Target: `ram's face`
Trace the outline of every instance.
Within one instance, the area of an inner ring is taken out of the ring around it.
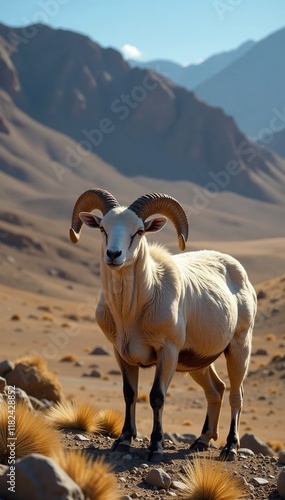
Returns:
[[[109,268],[120,269],[121,267],[131,265],[136,258],[141,239],[145,231],[143,221],[135,214],[130,210],[119,207],[107,213],[102,219],[99,227],[102,233],[103,243],[103,255],[104,261]]]
[[[110,269],[117,270],[130,265],[136,260],[142,237],[147,232],[157,232],[164,226],[167,221],[166,217],[160,217],[144,222],[130,209],[123,207],[116,207],[108,212],[103,218],[101,218],[91,213],[86,212],[82,212],[78,215],[82,221],[90,227],[99,228],[102,234],[103,248],[103,258],[105,263]]]

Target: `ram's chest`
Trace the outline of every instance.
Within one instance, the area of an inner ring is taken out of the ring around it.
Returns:
[[[154,348],[147,342],[145,337],[140,331],[136,331],[132,328],[131,330],[126,329],[122,330],[118,328],[116,333],[115,346],[116,349],[120,355],[128,364],[133,365],[138,365],[144,367],[150,366],[156,363],[156,354]]]

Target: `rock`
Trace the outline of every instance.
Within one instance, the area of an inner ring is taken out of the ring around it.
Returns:
[[[121,375],[121,371],[119,370],[111,369],[113,370],[109,370],[108,373],[110,375]]]
[[[0,376],[0,393],[3,393],[5,389],[6,385],[6,379]]]
[[[7,492],[7,485],[13,487],[11,472],[11,467],[7,469],[5,473],[0,478],[0,494],[6,499],[15,499],[15,491],[17,500],[35,499],[48,498],[46,499],[60,500],[64,499],[69,500],[73,499],[80,500],[84,500],[84,496],[79,486],[52,460],[39,454],[33,454],[21,459],[16,460],[15,468],[16,490]]]
[[[277,490],[279,494],[282,499],[285,499],[285,469],[282,469],[280,473],[277,480]]]
[[[171,483],[171,487],[180,491],[186,491],[187,489],[187,487],[185,483],[181,481],[174,481]]]
[[[267,295],[265,291],[264,290],[260,290],[257,294],[257,300],[259,300],[265,298],[266,298]]]
[[[283,465],[285,465],[285,452],[283,451],[279,453],[278,462]]]
[[[94,350],[89,353],[92,355],[108,355],[108,356],[110,355],[109,351],[108,351],[102,347],[97,347],[93,349]]]
[[[237,452],[238,454],[246,456],[253,456],[254,454],[254,453],[251,449],[247,448],[239,448]]]
[[[252,352],[252,356],[265,355],[267,356],[268,355],[268,351],[266,349],[260,348],[256,350],[257,351]]]
[[[187,433],[182,435],[174,432],[175,433],[164,433],[164,439],[167,439],[171,441],[175,444],[183,443],[192,444],[197,438],[197,436],[196,435]]]
[[[254,452],[256,454],[261,453],[265,456],[273,456],[273,453],[271,449],[268,445],[257,438],[252,434],[247,433],[241,438],[240,443],[241,447],[244,448],[248,448]]]
[[[46,406],[44,402],[38,399],[33,396],[30,396],[29,398],[32,405],[35,410],[45,410],[46,408]]]
[[[251,484],[253,484],[253,485],[258,487],[259,486],[264,486],[268,484],[268,480],[267,480],[263,478],[255,477],[251,479]]]
[[[93,370],[89,373],[85,372],[82,376],[85,377],[89,377],[100,378],[101,376],[100,372],[97,371],[97,370]]]
[[[14,363],[9,360],[5,360],[1,362],[0,363],[0,376],[4,376],[9,372],[13,370],[15,366]]]
[[[24,403],[27,407],[29,410],[33,410],[33,407],[30,401],[29,397],[25,391],[17,387],[6,385],[5,389],[3,393],[3,397],[7,402],[8,396],[8,394],[10,398],[14,393],[15,397],[15,401],[18,403]]]
[[[76,434],[74,437],[75,440],[82,441],[90,441],[90,438],[87,437],[81,434]]]
[[[154,468],[149,471],[145,479],[145,482],[150,485],[158,488],[162,488],[169,489],[169,488],[171,484],[171,479],[170,475],[165,472],[162,468]]]
[[[23,362],[18,363],[14,369],[7,374],[6,378],[8,385],[14,385],[26,391],[26,393],[39,399],[45,398],[55,402],[60,401],[65,398],[62,389],[58,381],[54,375],[47,370],[42,370],[37,366]]]

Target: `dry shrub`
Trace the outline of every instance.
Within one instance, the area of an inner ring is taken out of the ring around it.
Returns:
[[[51,425],[57,428],[69,428],[76,429],[88,432],[100,432],[101,428],[100,428],[98,412],[95,406],[87,402],[79,402],[66,400],[51,407],[46,414],[46,418]]]
[[[91,456],[86,455],[83,451],[70,450],[60,456],[58,462],[62,469],[79,485],[83,492],[85,497],[91,500],[119,500],[120,496],[116,481],[115,475],[112,473],[109,465],[105,464],[102,457],[94,461],[93,461]]]
[[[233,476],[231,472],[225,468],[225,463],[220,461],[217,462],[212,459],[207,459],[205,456],[203,459],[195,458],[193,459],[193,463],[189,462],[185,467],[186,477],[181,474],[181,478],[186,486],[186,490],[181,497],[187,500],[234,500],[249,499],[250,492],[239,477]]]
[[[112,437],[118,437],[121,433],[123,427],[124,421],[123,415],[120,411],[113,409],[106,409],[100,411],[98,415],[99,419],[99,425],[101,433],[106,434]]]
[[[268,335],[267,333],[266,340],[269,341],[276,341],[276,335],[273,333],[269,333]]]
[[[141,403],[142,402],[147,402],[145,403],[149,402],[149,393],[146,391],[139,391],[138,394],[137,398],[137,402]]]
[[[40,371],[45,371],[47,370],[47,366],[46,362],[43,358],[38,355],[27,355],[18,358],[14,361],[14,365],[18,365],[22,363],[28,366],[33,366],[37,367]]]
[[[77,362],[78,360],[78,358],[73,354],[69,354],[64,356],[60,359],[60,362]]]
[[[285,446],[283,442],[279,440],[270,440],[272,441],[268,441],[267,444],[273,451],[277,453],[284,449]]]
[[[193,423],[190,419],[186,419],[182,421],[182,425],[185,426],[192,426]]]
[[[0,410],[0,459],[1,463],[6,463],[10,455],[11,445],[12,441],[8,441],[8,438],[15,437],[15,459],[20,458],[30,454],[37,453],[53,458],[58,454],[61,448],[59,433],[48,425],[43,415],[29,410],[24,403],[18,403],[15,407],[15,428],[11,430],[11,422],[9,418],[9,430],[8,427],[8,408],[6,404],[1,405]],[[11,418],[11,411],[9,414]]]

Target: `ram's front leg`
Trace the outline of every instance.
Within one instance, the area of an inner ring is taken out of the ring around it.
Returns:
[[[120,437],[113,443],[112,451],[120,451],[127,452],[131,444],[131,440],[136,437],[135,410],[137,397],[138,383],[138,374],[139,368],[136,366],[132,366],[124,361],[115,348],[115,354],[122,373],[123,381],[123,391],[125,403],[125,419],[122,431]]]
[[[175,346],[168,342],[157,354],[157,361],[154,382],[150,394],[150,403],[153,410],[153,427],[151,435],[151,442],[149,448],[148,460],[155,462],[161,461],[163,454],[163,444],[164,438],[162,424],[162,415],[164,403],[169,385],[176,369],[178,358],[178,352]]]

